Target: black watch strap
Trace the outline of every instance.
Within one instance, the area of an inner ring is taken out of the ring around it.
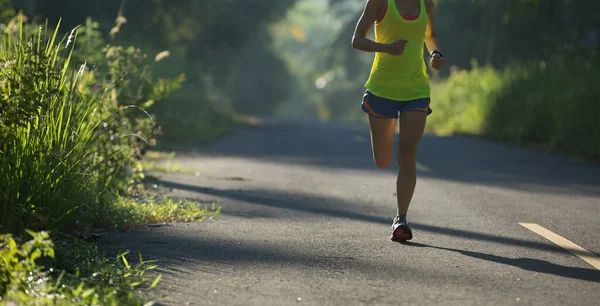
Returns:
[[[439,56],[443,57],[445,56],[438,50],[434,50],[431,52],[431,56],[435,55],[436,54],[441,55]]]

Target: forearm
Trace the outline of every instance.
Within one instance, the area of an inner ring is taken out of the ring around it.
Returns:
[[[363,51],[368,52],[387,52],[389,45],[380,43],[378,43],[367,38],[361,37],[354,37],[352,41],[352,44],[353,48]]]
[[[440,50],[440,46],[439,46],[437,38],[435,34],[433,34],[431,35],[426,37],[425,42],[429,54],[431,54],[432,51],[436,50]]]

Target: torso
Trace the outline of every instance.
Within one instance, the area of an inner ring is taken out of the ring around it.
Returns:
[[[375,26],[375,36],[378,43],[388,44],[401,39],[408,40],[405,51],[401,56],[393,56],[386,53],[376,53],[370,76],[366,84],[367,89],[378,96],[399,101],[406,101],[429,97],[430,93],[429,79],[424,59],[424,43],[428,21],[426,10],[425,0],[381,0],[381,8],[384,13],[377,22]]]

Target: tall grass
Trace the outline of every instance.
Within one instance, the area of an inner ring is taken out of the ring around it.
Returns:
[[[600,74],[600,57],[595,54],[579,55],[573,54],[559,59],[533,63],[518,63],[510,65],[501,70],[474,65],[473,69],[456,71],[444,83],[434,86],[432,107],[434,111],[428,122],[428,130],[443,134],[463,134],[482,135],[492,139],[523,146],[533,145],[549,150],[589,158],[600,158],[600,127],[597,123],[597,115],[600,111],[598,100],[600,88],[592,76]]]
[[[144,108],[162,99],[180,86],[183,78],[154,80],[149,65],[143,65],[146,56],[140,49],[109,45],[102,49],[88,48],[86,53],[76,53],[77,28],[60,38],[58,25],[52,32],[47,26],[40,27],[28,26],[19,18],[8,27],[0,27],[2,38],[0,45],[0,232],[9,234],[0,236],[0,295],[0,303],[27,305],[142,305],[138,289],[155,287],[161,276],[151,283],[144,273],[154,268],[140,258],[140,265],[130,265],[123,253],[115,261],[108,261],[99,248],[72,238],[92,238],[91,231],[125,229],[154,222],[197,221],[220,212],[216,205],[211,208],[187,201],[175,201],[169,198],[155,199],[146,195],[134,197],[131,191],[144,177],[140,159],[148,145],[138,139],[154,139],[157,127]],[[86,68],[86,59],[93,59],[99,67],[92,70]],[[33,236],[32,240],[23,243],[25,231]]]
[[[90,157],[90,148],[94,143],[94,139],[100,132],[101,122],[93,120],[93,115],[100,100],[98,96],[91,96],[83,90],[87,85],[82,69],[75,69],[71,60],[76,31],[58,41],[58,27],[48,35],[44,28],[36,29],[30,37],[26,34],[32,30],[21,24],[16,39],[10,34],[4,34],[0,54],[3,65],[0,71],[3,83],[0,89],[3,113],[1,141],[3,149],[0,155],[1,202],[0,219],[4,233],[26,228],[54,228],[79,223],[74,218],[90,204],[103,202],[109,180],[101,171],[96,171],[101,163]]]
[[[155,79],[152,74],[153,62],[147,61],[147,55],[138,48],[106,44],[104,48],[85,48],[77,53],[78,37],[85,43],[102,35],[89,22],[82,27],[84,35],[77,37],[78,27],[59,38],[59,24],[52,32],[47,25],[39,27],[24,24],[22,19],[3,29],[0,49],[0,130],[0,219],[1,231],[13,233],[27,229],[38,230],[85,231],[92,227],[115,228],[111,225],[98,224],[101,215],[117,202],[117,194],[132,192],[143,178],[141,159],[146,150],[154,143],[159,127],[145,109],[169,96],[184,80],[183,76],[170,79]],[[88,59],[95,63],[87,66]]]

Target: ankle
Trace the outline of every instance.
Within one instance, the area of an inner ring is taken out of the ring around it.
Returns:
[[[396,218],[397,218],[403,223],[407,223],[407,213],[405,212],[398,212]]]

